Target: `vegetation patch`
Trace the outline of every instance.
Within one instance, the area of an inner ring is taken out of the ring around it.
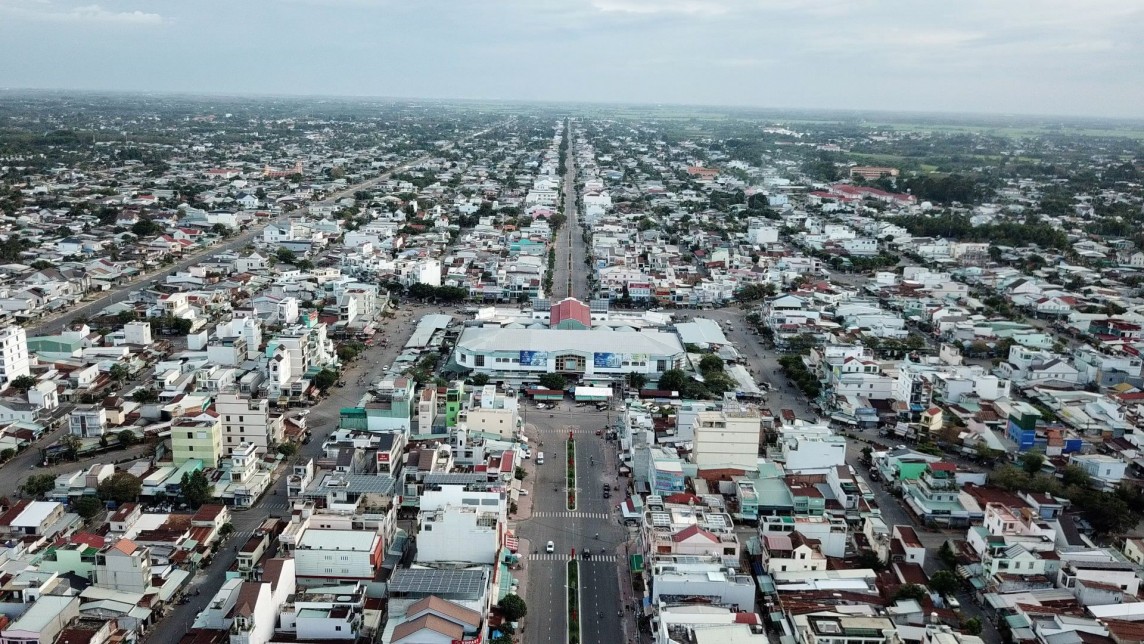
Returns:
[[[568,640],[569,644],[579,644],[581,637],[579,614],[578,562],[576,559],[570,559],[567,563],[568,615]]]
[[[567,441],[567,510],[576,510],[576,477],[575,454],[575,441],[570,435]]]

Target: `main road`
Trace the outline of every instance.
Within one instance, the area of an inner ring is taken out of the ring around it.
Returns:
[[[553,299],[571,297],[586,301],[592,296],[588,291],[588,269],[584,262],[587,256],[583,236],[585,231],[580,227],[576,188],[575,146],[572,120],[568,120],[568,144],[565,154],[565,172],[563,178],[562,195],[566,222],[557,234],[556,245],[555,269],[553,277],[553,291],[550,295]]]
[[[592,407],[578,407],[565,401],[547,418],[549,412],[529,411],[535,429],[536,451],[546,453],[546,463],[537,466],[532,515],[520,524],[519,535],[528,540],[533,552],[527,553],[528,595],[527,641],[542,644],[563,644],[568,638],[566,567],[574,552],[579,564],[579,593],[581,642],[625,642],[625,633],[632,632],[631,614],[625,610],[621,587],[620,566],[626,565],[627,530],[619,525],[613,507],[626,496],[626,482],[620,490],[615,448],[602,437],[594,435],[608,423],[608,416]],[[576,459],[576,509],[567,509],[566,446],[569,431],[573,431]],[[602,497],[605,482],[612,487],[611,500]],[[549,540],[554,544],[555,553],[544,552]],[[590,557],[584,558],[585,550],[590,550]]]

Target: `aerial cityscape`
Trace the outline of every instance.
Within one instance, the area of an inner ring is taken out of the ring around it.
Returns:
[[[1126,1],[967,2],[932,8],[889,0],[590,0],[397,3],[389,0],[288,0],[275,4],[0,0],[0,123],[0,644],[1144,644],[1144,39],[1144,5]]]

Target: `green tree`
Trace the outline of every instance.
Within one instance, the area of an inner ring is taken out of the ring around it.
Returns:
[[[21,392],[26,392],[37,384],[35,377],[28,375],[23,375],[16,378],[11,382],[11,386],[15,389]]]
[[[540,375],[538,380],[541,387],[551,390],[563,390],[567,384],[567,380],[563,375],[554,373],[545,373]]]
[[[661,376],[658,382],[658,388],[662,390],[673,391],[683,391],[688,387],[689,379],[683,371],[678,369],[671,369],[664,372]]]
[[[290,249],[282,247],[277,249],[276,254],[277,260],[283,263],[293,264],[298,260],[296,253]]]
[[[287,442],[281,443],[277,446],[277,451],[287,459],[293,458],[298,453],[299,449],[297,445],[291,442]]]
[[[983,632],[983,623],[979,617],[973,616],[961,622],[961,628],[962,632],[969,635],[978,636]]]
[[[99,514],[104,508],[104,504],[99,498],[92,496],[83,496],[71,502],[71,509],[78,514],[85,520],[89,520]]]
[[[235,531],[235,529],[232,523],[228,521],[219,528],[219,537],[224,540],[230,537]]]
[[[321,392],[325,392],[337,382],[338,378],[338,373],[332,369],[324,368],[318,374],[314,376],[313,383]]]
[[[158,393],[155,389],[149,388],[142,388],[134,391],[131,397],[133,401],[142,404],[147,404],[157,402],[159,398]]]
[[[162,231],[162,227],[155,222],[149,219],[141,219],[131,226],[131,232],[138,237],[147,237],[158,234]]]
[[[6,448],[0,451],[0,462],[6,462],[12,458],[16,454],[16,450],[13,448]]]
[[[647,378],[644,374],[636,372],[629,372],[626,377],[628,386],[633,389],[638,390],[643,389],[647,382]]]
[[[930,589],[942,595],[948,595],[954,593],[959,589],[960,585],[958,577],[953,573],[947,570],[940,570],[930,577],[928,584]]]
[[[213,487],[204,473],[200,470],[196,470],[191,473],[185,473],[182,478],[180,486],[181,492],[183,497],[189,505],[197,508],[212,498],[213,494]]]
[[[939,557],[947,567],[952,569],[956,566],[957,558],[950,543],[948,540],[944,542],[939,550]]]
[[[77,456],[80,448],[82,447],[82,443],[78,437],[70,434],[68,434],[59,439],[58,444],[62,446],[67,453],[69,458],[74,460]]]
[[[905,599],[911,599],[920,601],[927,596],[927,592],[925,588],[918,584],[908,583],[899,587],[893,598],[894,601]]]
[[[1074,487],[1082,489],[1088,489],[1091,485],[1091,477],[1084,469],[1079,466],[1074,464],[1070,464],[1064,468],[1061,474],[1061,482],[1066,487]]]
[[[482,373],[476,373],[470,378],[471,382],[474,387],[482,387],[489,383],[489,375]]]
[[[137,477],[125,471],[120,471],[101,481],[98,487],[98,494],[100,499],[114,501],[118,503],[135,502],[142,490],[142,481]]]
[[[131,429],[122,429],[117,435],[117,439],[119,444],[124,447],[129,447],[139,442],[139,438]]]
[[[699,363],[699,370],[706,376],[707,374],[723,372],[724,367],[724,361],[718,355],[712,354],[703,355]]]
[[[34,474],[26,479],[20,486],[20,490],[27,495],[36,498],[40,497],[55,488],[55,477],[50,474]]]
[[[120,363],[115,363],[109,370],[109,376],[117,382],[122,382],[128,379],[131,375],[128,367]]]
[[[1038,452],[1029,451],[1022,455],[1021,460],[1021,466],[1023,470],[1031,476],[1039,473],[1045,461],[1044,455]]]
[[[524,600],[519,596],[515,594],[507,594],[498,604],[506,621],[511,622],[517,622],[527,615],[527,606]]]

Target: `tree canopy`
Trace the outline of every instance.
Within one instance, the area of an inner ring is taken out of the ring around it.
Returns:
[[[120,471],[103,480],[98,487],[98,494],[101,499],[114,501],[118,503],[132,502],[137,499],[142,490],[142,481],[137,477],[125,471]]]
[[[193,472],[184,474],[180,486],[183,497],[190,506],[198,507],[212,499],[213,487],[204,473],[200,469]]]

